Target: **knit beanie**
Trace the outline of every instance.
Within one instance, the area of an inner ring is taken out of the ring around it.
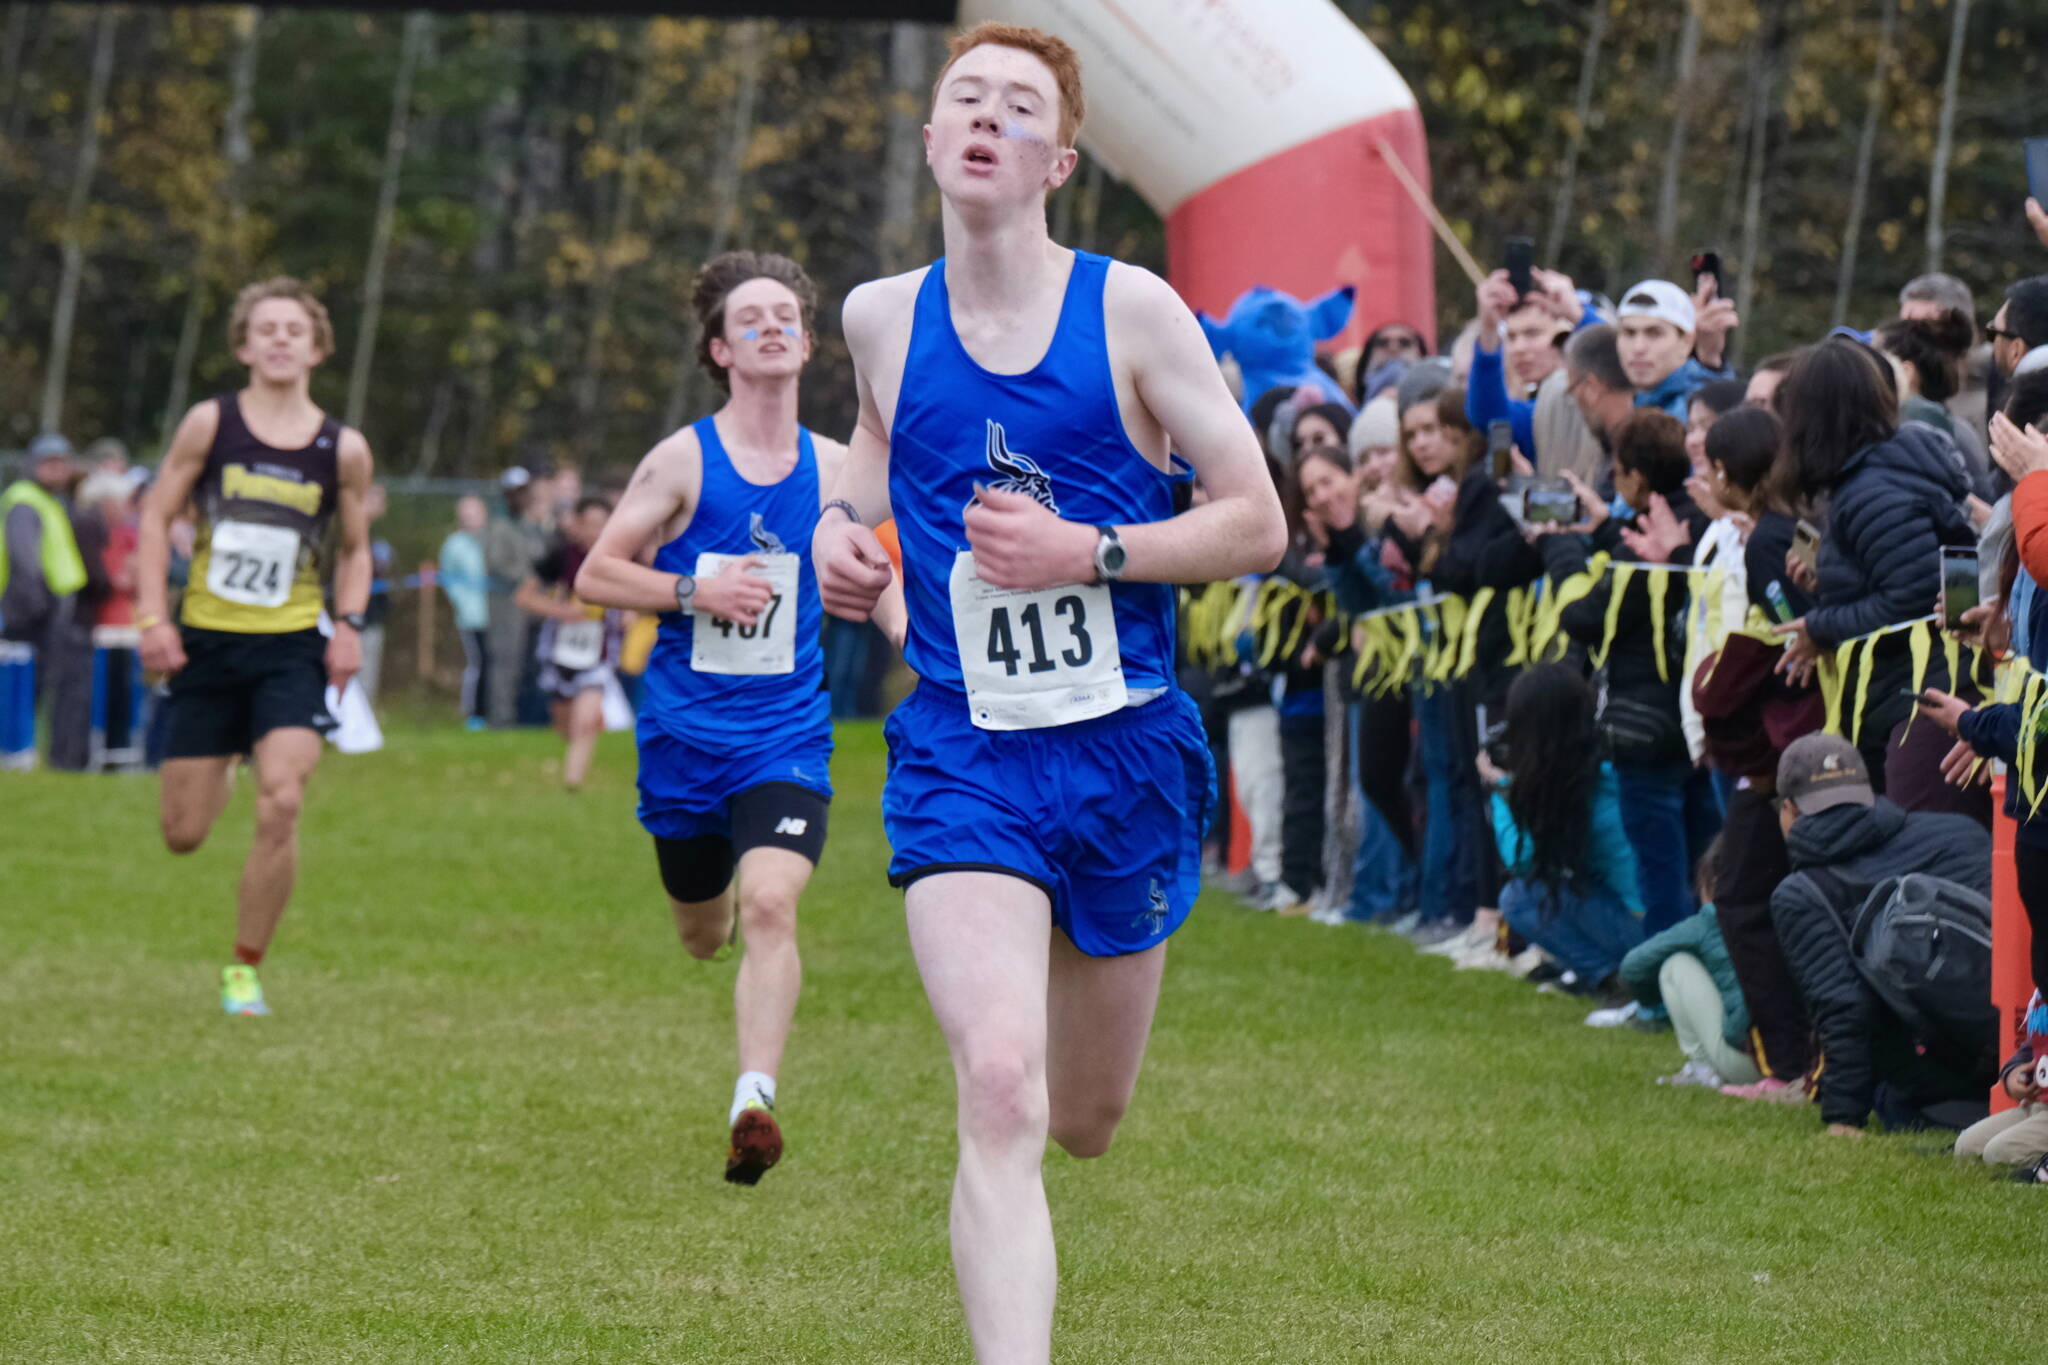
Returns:
[[[1399,413],[1397,401],[1393,396],[1383,394],[1367,404],[1353,421],[1349,429],[1348,446],[1354,462],[1362,459],[1366,450],[1375,447],[1391,447],[1399,444]]]

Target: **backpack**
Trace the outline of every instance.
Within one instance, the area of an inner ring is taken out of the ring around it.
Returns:
[[[1824,868],[1802,869],[1821,884],[1828,912],[1846,941],[1854,969],[1871,990],[1923,1040],[1945,1039],[1975,1051],[1996,1047],[1998,1013],[1991,999],[1991,906],[1985,897],[1948,879],[1917,873],[1887,878],[1865,889]],[[1859,904],[1846,922],[1839,905]]]

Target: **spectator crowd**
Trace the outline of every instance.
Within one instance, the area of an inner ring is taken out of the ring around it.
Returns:
[[[1498,970],[1586,1000],[1588,1025],[1670,1032],[1680,1054],[1664,1084],[1712,1087],[1733,1100],[1815,1105],[1827,1133],[1860,1137],[1868,1126],[1955,1131],[1957,1152],[2048,1180],[2048,1007],[2048,821],[2036,739],[2048,726],[2048,274],[2011,285],[1981,328],[1969,286],[1940,273],[1907,282],[1894,317],[1833,331],[1739,373],[1728,361],[1738,317],[1710,263],[1689,283],[1645,279],[1610,301],[1552,270],[1497,271],[1476,284],[1473,322],[1443,356],[1406,322],[1378,326],[1349,369],[1325,360],[1328,383],[1288,383],[1243,398],[1289,518],[1292,549],[1275,572],[1186,594],[1183,678],[1201,700],[1226,793],[1206,848],[1211,876],[1257,911],[1375,927],[1468,970]],[[2002,1021],[1991,1000],[1992,771],[2003,764],[2035,991],[2022,1019]],[[2048,216],[2028,205],[2046,247]],[[1987,1113],[1995,1085],[2012,1103]]]

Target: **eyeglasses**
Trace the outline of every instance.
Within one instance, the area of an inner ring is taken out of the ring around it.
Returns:
[[[2019,339],[2019,334],[1996,326],[1987,325],[1983,330],[1983,335],[1994,343],[2010,339]]]

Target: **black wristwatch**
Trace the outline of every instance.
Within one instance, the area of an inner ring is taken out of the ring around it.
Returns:
[[[1122,577],[1127,561],[1127,552],[1114,528],[1110,526],[1097,526],[1098,540],[1094,553],[1095,583],[1115,582]]]
[[[686,612],[693,610],[694,597],[697,590],[697,582],[695,576],[690,574],[680,574],[675,585],[675,594],[678,610]]]
[[[362,613],[344,613],[336,616],[336,620],[340,623],[348,626],[359,634],[365,631],[367,627],[366,616]]]

